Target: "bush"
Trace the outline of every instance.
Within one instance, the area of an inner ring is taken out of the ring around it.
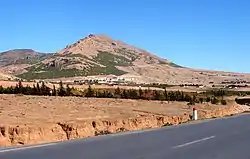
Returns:
[[[219,102],[219,100],[215,97],[211,99],[211,103],[214,104],[218,104]]]
[[[221,100],[221,104],[223,105],[227,105],[227,101],[225,100]]]
[[[206,100],[207,103],[211,101],[210,97],[207,97]]]
[[[195,102],[193,101],[189,101],[191,102],[187,103],[187,105],[195,105]]]
[[[168,122],[166,123],[161,127],[172,126],[173,124]]]
[[[61,96],[65,96],[66,94],[65,87],[64,89],[62,81],[60,81],[59,86],[58,95]]]
[[[89,85],[88,89],[86,91],[85,97],[94,97],[94,93],[95,94],[93,89],[92,89],[90,85]]]
[[[102,131],[95,131],[95,136],[105,135],[112,134],[110,131],[106,130]]]
[[[204,101],[204,99],[203,98],[199,98],[199,102],[202,104]]]

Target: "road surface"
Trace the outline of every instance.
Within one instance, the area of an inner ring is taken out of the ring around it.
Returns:
[[[176,126],[139,132],[123,133],[114,135],[102,136],[79,140],[73,140],[59,143],[55,143],[25,147],[5,149],[0,149],[0,159],[250,159],[250,115],[241,115],[228,118],[219,119],[191,124],[187,124]]]

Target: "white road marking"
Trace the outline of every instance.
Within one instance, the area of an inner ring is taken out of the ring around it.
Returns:
[[[190,142],[175,146],[172,148],[179,148],[187,146],[200,142],[208,140],[215,138],[215,136],[212,136],[208,137],[197,140]]]
[[[15,151],[23,150],[35,148],[47,147],[48,146],[56,145],[58,143],[47,143],[49,144],[36,145],[32,146],[28,146],[20,147],[12,148],[1,150],[0,149],[0,153],[8,152]]]

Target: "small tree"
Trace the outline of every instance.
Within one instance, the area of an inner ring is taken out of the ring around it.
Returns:
[[[109,98],[114,98],[114,95],[110,92],[108,91],[106,95],[108,99]]]
[[[61,82],[60,80],[59,86],[58,95],[61,96],[65,96],[66,92],[64,87],[63,86],[62,80]]]
[[[193,98],[192,100],[194,100],[192,101],[196,103],[197,101],[197,97],[194,93]]]
[[[117,98],[121,98],[121,91],[119,87],[118,86],[115,90],[114,97]]]
[[[121,98],[128,99],[128,97],[127,90],[125,89],[123,89],[121,96]]]
[[[185,94],[184,97],[184,101],[189,102],[193,99],[192,98],[189,94]]]
[[[36,95],[37,91],[36,85],[34,84],[33,83],[32,94],[32,95]]]
[[[164,99],[168,101],[169,100],[168,95],[168,93],[165,87],[164,92]]]
[[[186,104],[188,105],[195,105],[195,103],[192,99],[191,101]]]
[[[22,82],[20,79],[18,82],[18,86],[19,92],[17,93],[25,93],[23,91],[23,87]]]
[[[225,91],[223,90],[222,89],[221,96],[222,100],[224,100]]]
[[[208,98],[207,96],[206,101],[208,104],[211,100],[211,98],[209,97]]]
[[[4,89],[1,84],[0,89],[0,94],[4,93]]]
[[[90,84],[88,88],[89,89],[87,89],[85,97],[93,97],[94,95],[94,91],[91,87]]]
[[[36,95],[41,95],[41,90],[39,84],[40,83],[37,83],[36,90]]]
[[[33,87],[32,89],[29,85],[25,87],[24,88],[24,94],[28,95],[32,95],[33,93]]]
[[[143,96],[144,99],[151,100],[153,95],[152,94],[149,88],[144,90],[144,96],[143,94],[144,98]]]
[[[99,93],[101,93],[101,98],[107,98],[107,91],[105,90],[103,90]]]
[[[14,89],[14,94],[16,94],[20,93],[20,90],[18,85],[17,83]]]
[[[221,100],[221,104],[223,105],[227,105],[227,101],[225,100]]]
[[[41,95],[47,95],[48,92],[45,91],[47,91],[46,86],[44,82],[43,81],[40,89],[41,91]]]
[[[15,89],[12,85],[11,87],[8,87],[6,88],[4,93],[8,94],[12,94],[15,93]]]
[[[212,97],[211,103],[214,104],[218,104],[219,102],[219,101],[215,96],[213,99]]]
[[[143,99],[143,92],[141,88],[139,88],[139,99]]]
[[[138,99],[138,95],[136,90],[132,89],[131,88],[128,92],[128,98],[131,99]]]
[[[53,85],[52,95],[55,96],[57,96],[57,91],[55,87],[55,85]]]
[[[199,98],[199,102],[202,104],[204,100],[203,98]]]
[[[72,87],[71,89],[67,83],[66,90],[66,94],[65,92],[66,96],[71,96],[72,94],[71,90],[72,92]]]
[[[190,98],[188,104],[189,105],[195,105],[195,99],[191,97]]]
[[[156,90],[154,90],[153,93],[153,99],[156,100],[161,100],[162,98],[162,96],[160,92]]]

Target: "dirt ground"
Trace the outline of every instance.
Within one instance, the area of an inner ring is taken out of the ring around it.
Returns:
[[[71,97],[53,97],[33,96],[11,95],[0,95],[0,120],[2,124],[20,125],[25,124],[43,124],[47,123],[68,122],[73,122],[90,120],[109,119],[123,119],[132,118],[150,115],[160,115],[164,116],[175,115],[181,115],[185,113],[192,113],[192,106],[188,106],[187,103],[181,102],[169,102],[154,101],[134,100],[112,99],[103,99]],[[211,110],[217,108],[224,107],[220,105],[202,104],[194,106],[201,110]]]
[[[59,141],[95,136],[98,134],[115,133],[122,131],[138,130],[152,128],[160,127],[166,124],[178,124],[192,120],[192,109],[194,106],[188,106],[186,102],[178,102],[152,101],[135,100],[115,99],[104,99],[73,97],[55,97],[35,96],[13,95],[0,95],[0,146],[21,145]],[[211,118],[240,113],[250,109],[247,107],[238,105],[232,101],[227,106],[206,104],[208,103],[194,105],[198,109],[198,118]]]

